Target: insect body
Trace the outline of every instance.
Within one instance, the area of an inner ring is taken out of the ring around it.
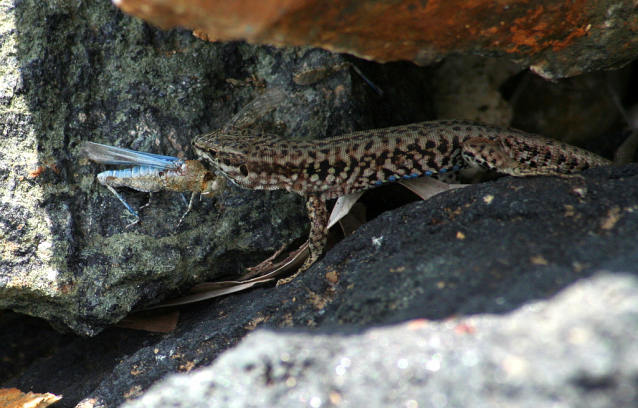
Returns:
[[[165,190],[183,193],[184,192],[200,193],[204,195],[214,195],[225,188],[225,177],[216,176],[205,168],[201,162],[194,160],[185,160],[170,156],[165,156],[142,152],[90,142],[84,142],[81,147],[83,154],[90,159],[99,163],[117,165],[136,165],[136,167],[120,170],[110,170],[97,174],[98,182],[108,188],[125,206],[134,217],[139,220],[139,216],[114,189],[120,187],[128,187],[140,191],[150,193]],[[186,213],[190,210],[192,203],[192,198]]]

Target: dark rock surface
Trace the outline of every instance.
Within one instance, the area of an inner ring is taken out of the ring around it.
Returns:
[[[638,166],[595,169],[584,173],[584,178],[564,179],[548,178],[504,179],[442,194],[427,201],[414,203],[386,213],[366,224],[328,253],[323,260],[291,283],[278,288],[268,286],[181,309],[180,323],[174,332],[161,335],[111,328],[90,339],[79,338],[60,348],[52,357],[34,364],[22,375],[4,385],[37,392],[47,391],[66,397],[58,404],[68,408],[83,400],[86,406],[115,406],[138,395],[168,373],[195,369],[207,365],[222,352],[235,345],[256,327],[306,329],[307,333],[294,338],[304,341],[316,335],[319,342],[326,341],[325,333],[350,334],[375,326],[390,325],[413,319],[430,319],[443,325],[452,316],[475,315],[480,320],[491,321],[496,330],[502,318],[494,316],[531,308],[538,300],[551,299],[560,290],[601,270],[638,274],[638,250],[634,242],[638,229]],[[625,326],[624,313],[610,301],[608,325]],[[494,342],[498,344],[511,341],[495,332]],[[286,350],[294,358],[299,349]],[[557,338],[555,347],[565,347]],[[576,309],[586,308],[584,304],[572,306]],[[457,387],[468,388],[462,381]]]
[[[195,373],[174,375],[154,387],[137,401],[122,406],[128,408],[202,407],[333,407],[484,407],[505,406],[528,407],[634,407],[638,401],[638,279],[632,274],[602,274],[589,279],[580,280],[548,301],[533,302],[515,311],[500,315],[486,315],[435,322],[421,320],[369,330],[360,334],[317,334],[261,330],[250,336],[236,348],[224,354],[211,366]]]

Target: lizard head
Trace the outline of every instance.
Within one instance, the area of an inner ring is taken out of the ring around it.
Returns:
[[[208,134],[201,135],[193,139],[192,144],[197,154],[201,157],[207,160],[230,179],[241,184],[241,180],[248,175],[247,162],[250,151],[255,138],[252,133],[240,130],[236,130],[232,129],[219,130]]]

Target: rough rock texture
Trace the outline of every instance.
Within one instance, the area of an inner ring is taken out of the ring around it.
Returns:
[[[176,226],[186,207],[176,193],[155,193],[150,206],[141,212],[141,224],[133,226],[123,205],[104,187],[96,183],[95,175],[107,167],[90,163],[80,155],[79,144],[85,140],[180,157],[195,158],[189,142],[196,135],[222,126],[236,111],[259,94],[263,86],[284,88],[292,98],[265,121],[283,122],[288,127],[285,134],[300,137],[335,135],[358,129],[425,120],[429,117],[422,70],[397,63],[394,67],[372,68],[371,77],[391,72],[413,86],[400,86],[400,81],[385,87],[387,97],[365,117],[356,114],[368,100],[380,99],[361,79],[349,71],[338,72],[315,87],[294,85],[291,73],[310,67],[344,62],[342,56],[312,49],[278,49],[240,44],[211,44],[182,31],[164,33],[120,12],[112,4],[102,1],[47,3],[21,0],[14,5],[2,2],[0,33],[1,57],[0,124],[0,307],[45,318],[62,330],[67,327],[80,334],[93,335],[106,325],[117,322],[132,309],[143,307],[203,280],[242,274],[242,268],[259,262],[283,244],[307,235],[307,220],[302,200],[293,194],[233,190],[224,199],[199,201],[180,227]],[[148,194],[123,189],[122,196],[136,209],[149,202]]]
[[[532,342],[534,330],[520,332],[514,338],[496,334],[501,321],[490,314],[506,314],[519,309],[534,309],[537,300],[550,299],[556,292],[601,270],[638,274],[638,250],[634,242],[638,229],[638,165],[620,168],[601,168],[586,172],[583,179],[503,179],[450,192],[382,214],[328,252],[324,259],[290,284],[279,287],[269,286],[180,309],[179,327],[172,333],[160,335],[111,328],[90,339],[79,338],[63,346],[49,358],[32,364],[22,375],[3,385],[27,391],[64,395],[60,407],[72,407],[83,400],[83,407],[116,407],[125,400],[134,398],[168,373],[192,370],[206,365],[257,327],[306,329],[302,342],[321,333],[349,334],[378,325],[388,325],[423,318],[442,323],[452,316],[486,315],[478,318],[493,322],[495,330],[491,341],[494,349],[509,341]],[[608,317],[605,326],[631,331],[621,306],[606,301]],[[547,359],[559,359],[567,366],[579,368],[589,363],[583,354],[558,358],[548,351]],[[556,306],[558,317],[584,316],[587,300],[570,308]],[[583,393],[620,385],[597,377],[584,385]],[[274,349],[273,353],[287,352],[295,362],[303,359],[302,348]],[[467,389],[465,381],[443,391],[448,399],[454,391]],[[559,351],[570,338],[556,338],[554,347]],[[552,387],[559,387],[564,377],[551,377]],[[541,356],[521,353],[520,358],[533,361]],[[625,337],[628,349],[636,338]],[[383,375],[383,371],[374,369],[369,376]],[[537,372],[528,370],[520,382]],[[321,386],[318,378],[309,389]],[[611,368],[603,366],[603,379]],[[328,339],[318,335],[320,345]],[[618,374],[618,381],[630,380]],[[489,347],[481,341],[476,347]]]
[[[297,407],[301,406],[376,407],[492,407],[496,406],[539,407],[635,407],[638,399],[638,278],[623,274],[609,274],[578,282],[549,301],[535,302],[511,313],[434,322],[417,320],[399,325],[373,329],[356,335],[277,332],[261,330],[250,336],[236,348],[224,354],[210,367],[192,374],[175,375],[155,386],[137,401],[122,406],[128,408],[203,407]]]
[[[539,105],[570,105],[571,123],[593,127],[598,121],[587,103],[572,104],[570,96],[582,100],[601,98],[603,85],[592,85],[592,93],[558,85],[557,91],[540,90],[523,75],[506,78],[511,68],[492,62],[469,60],[440,65],[448,75],[402,63],[381,65],[350,59],[384,91],[382,98],[350,71],[342,71],[309,86],[294,85],[291,75],[303,69],[343,62],[345,57],[314,49],[287,49],[204,42],[183,31],[161,32],[122,13],[105,1],[0,2],[0,154],[0,306],[44,318],[55,325],[92,338],[54,331],[44,320],[0,310],[0,382],[3,387],[64,396],[58,407],[115,407],[138,396],[169,374],[203,368],[258,328],[296,328],[301,341],[317,335],[318,342],[327,341],[326,334],[350,334],[423,317],[444,326],[452,316],[495,322],[493,333],[508,321],[493,314],[523,313],[541,300],[552,302],[555,293],[602,270],[637,274],[638,170],[635,165],[587,171],[583,179],[509,178],[440,195],[432,200],[401,206],[414,198],[396,186],[373,190],[363,196],[369,219],[389,209],[328,252],[323,260],[292,283],[278,288],[272,285],[180,308],[177,330],[159,335],[108,326],[132,310],[171,296],[199,280],[232,277],[295,238],[305,239],[307,221],[301,200],[289,194],[232,190],[225,200],[199,200],[181,227],[175,227],[185,208],[175,193],[154,194],[151,206],[141,211],[141,225],[129,227],[125,209],[109,191],[95,182],[95,173],[107,169],[79,157],[79,142],[90,140],[157,153],[192,158],[189,142],[196,135],[220,126],[265,87],[282,87],[291,98],[260,123],[289,137],[318,137],[430,119],[441,106],[455,107],[454,116],[503,118],[530,115],[517,95],[543,91],[553,95]],[[545,390],[566,389],[607,402],[615,392],[617,405],[633,402],[625,380],[631,376],[629,347],[616,341],[617,375],[604,366],[599,377],[586,377],[581,388],[562,383],[574,367],[589,370],[587,355],[565,356],[566,375],[548,378]],[[636,330],[624,320],[624,306],[608,302],[606,328]],[[481,78],[473,93],[458,93],[459,83],[445,84],[465,65],[470,72],[462,78]],[[519,330],[490,338],[494,346],[533,338],[534,331]],[[588,147],[611,158],[617,139],[606,134]],[[637,102],[635,88],[626,79],[617,86],[627,105]],[[136,210],[148,201],[147,195],[124,189],[120,192]],[[550,107],[533,114],[543,130],[550,128],[555,110]],[[548,362],[547,346],[536,355],[519,354],[522,360]],[[619,115],[613,104],[598,105],[602,118]],[[585,321],[580,304],[565,310],[566,316]],[[555,350],[580,338],[555,337]],[[459,394],[467,390],[465,382],[446,384]],[[603,284],[594,282],[591,290],[605,300]],[[495,384],[499,398],[508,398],[510,389]],[[454,326],[473,332],[465,320],[454,320]],[[482,354],[481,362],[498,361],[499,355]],[[591,350],[591,355],[602,354],[592,334]],[[532,383],[535,370],[520,373]],[[294,363],[304,357],[288,352]],[[632,297],[636,283],[626,282]],[[538,328],[550,336],[553,327]],[[436,77],[437,87],[427,86]],[[597,75],[595,84],[606,83]]]
[[[513,106],[499,90],[505,83],[522,70],[513,63],[503,58],[485,58],[473,56],[449,56],[434,70],[432,79],[435,108],[439,119],[456,119],[460,118],[474,120],[497,125],[509,126],[512,122]]]
[[[591,140],[598,140],[619,117],[621,113],[615,106],[627,97],[627,77],[632,75],[630,67],[613,71],[589,73],[565,79],[557,83],[551,83],[529,72],[523,74],[520,87],[516,91],[518,97],[510,99],[513,111],[517,113],[511,121],[513,127],[526,129],[534,133],[561,140],[571,144],[582,145]]]
[[[550,0],[509,0],[496,2],[489,0],[434,0],[417,2],[410,0],[341,0],[328,2],[321,0],[247,0],[230,2],[223,0],[113,0],[123,10],[165,28],[180,26],[188,27],[215,41],[245,39],[251,42],[281,46],[311,45],[339,52],[345,52],[380,62],[406,60],[422,65],[438,61],[450,54],[469,53],[487,56],[506,56],[546,78],[568,77],[585,72],[619,66],[632,60],[638,55],[638,40],[634,33],[638,28],[638,10],[632,1],[596,0],[581,0],[566,2]]]

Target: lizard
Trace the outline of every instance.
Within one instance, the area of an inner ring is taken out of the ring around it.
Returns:
[[[274,90],[262,95],[242,110],[222,129],[193,138],[192,144],[198,155],[210,161],[223,175],[240,187],[258,190],[286,190],[304,196],[311,226],[308,244],[309,256],[296,273],[282,282],[288,282],[307,269],[319,259],[326,245],[328,213],[326,207],[327,200],[393,182],[425,176],[441,176],[467,168],[479,168],[517,177],[532,176],[561,176],[598,166],[611,165],[611,161],[580,148],[508,127],[503,127],[462,119],[430,121],[386,128],[360,131],[323,139],[307,141],[296,141],[246,128],[256,116],[263,114],[283,99],[282,92]]]

